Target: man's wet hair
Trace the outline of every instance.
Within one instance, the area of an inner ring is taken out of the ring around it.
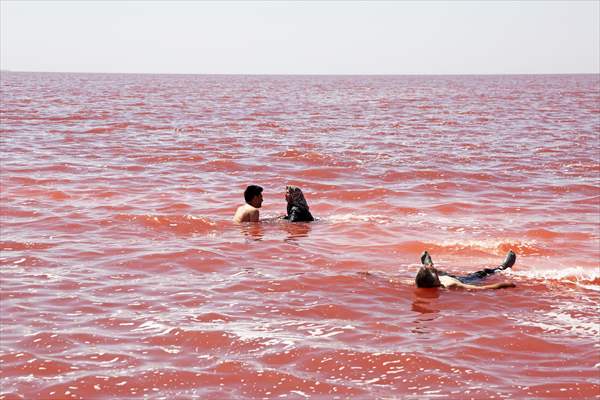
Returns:
[[[434,273],[430,269],[423,267],[421,267],[418,272],[415,279],[416,286],[420,288],[429,288],[438,287],[439,285],[436,278]]]
[[[251,185],[246,188],[246,189],[244,193],[244,196],[246,203],[250,203],[254,197],[261,194],[263,190],[263,188],[259,186],[255,185]]]

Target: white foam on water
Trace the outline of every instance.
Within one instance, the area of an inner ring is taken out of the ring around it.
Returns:
[[[368,214],[359,214],[350,213],[346,214],[340,214],[329,216],[324,220],[334,223],[357,222],[372,222],[380,224],[385,224],[393,222],[392,218],[386,216],[375,214],[372,215]]]
[[[517,255],[517,264],[519,261],[519,250],[528,249],[530,254],[540,247],[536,240],[524,240],[506,237],[504,238],[469,239],[466,238],[458,240],[454,239],[449,240],[445,240],[439,243],[440,246],[458,249],[473,249],[488,253],[502,257],[506,256],[506,246],[510,247]],[[502,260],[498,260],[500,263]]]
[[[137,332],[152,333],[156,334],[161,335],[167,334],[177,328],[171,327],[165,324],[154,321],[146,321],[137,328],[130,330],[133,332]]]
[[[600,292],[600,284],[592,283],[600,279],[600,269],[591,269],[580,267],[566,267],[568,268],[552,269],[532,269],[524,270],[518,269],[505,271],[504,273],[510,276],[521,277],[532,279],[542,280],[551,282],[553,281],[576,284],[576,285],[589,290]]]
[[[600,325],[596,322],[586,322],[578,320],[566,313],[549,312],[539,315],[540,320],[526,320],[514,318],[509,318],[514,320],[520,325],[525,326],[536,327],[550,333],[563,334],[573,334],[579,337],[596,338],[600,335]]]
[[[520,325],[540,328],[547,332],[562,335],[566,334],[596,340],[600,334],[600,319],[596,317],[597,305],[593,299],[588,299],[582,298],[580,303],[574,303],[570,302],[558,305],[551,310],[547,311],[530,313],[526,320],[521,314],[507,315],[507,318],[515,321]]]
[[[254,321],[243,321],[216,323],[215,322],[203,323],[202,326],[206,328],[222,330],[236,336],[243,341],[253,341],[258,340],[264,346],[284,345],[285,350],[295,347],[297,343],[302,343],[311,338],[312,346],[318,346],[321,339],[327,339],[350,330],[357,329],[352,325],[338,326],[334,324],[324,323],[317,324],[299,320],[291,320],[273,323],[262,320],[256,320]],[[293,331],[281,329],[281,326],[296,327]]]

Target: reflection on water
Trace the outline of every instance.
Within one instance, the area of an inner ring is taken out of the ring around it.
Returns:
[[[436,301],[439,297],[439,290],[434,288],[432,289],[415,288],[415,297],[412,304],[411,310],[422,314],[437,313],[440,311],[435,305]]]
[[[296,243],[299,239],[308,237],[311,230],[311,223],[303,222],[290,222],[278,217],[274,217],[270,218],[265,218],[258,222],[246,222],[239,224],[240,232],[249,239],[258,241],[264,239],[266,231],[270,235],[282,233],[285,235],[283,241],[290,243]]]
[[[412,311],[417,313],[414,322],[415,326],[411,327],[411,332],[418,334],[427,334],[432,333],[434,321],[440,317],[440,311],[437,305],[437,300],[439,297],[439,290],[435,289],[428,289],[416,288],[414,292],[415,296],[411,308]]]
[[[306,222],[292,222],[284,221],[282,224],[283,229],[286,231],[288,236],[284,240],[287,242],[297,242],[300,238],[304,238],[309,236],[311,229],[310,223]]]
[[[264,236],[264,228],[261,222],[257,222],[259,223],[253,222],[246,222],[240,224],[240,229],[242,234],[246,236],[248,239],[255,240],[262,240]]]

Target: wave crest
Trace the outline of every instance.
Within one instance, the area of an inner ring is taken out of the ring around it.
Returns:
[[[206,218],[189,215],[120,215],[117,219],[138,223],[148,228],[161,231],[168,231],[177,234],[207,233],[215,229],[217,225],[216,223]]]

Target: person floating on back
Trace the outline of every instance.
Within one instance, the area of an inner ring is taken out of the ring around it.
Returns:
[[[259,208],[261,207],[263,200],[262,192],[263,188],[256,185],[249,185],[244,192],[244,196],[246,204],[238,207],[232,221],[239,223],[244,222],[259,222]]]
[[[421,255],[421,261],[423,265],[418,272],[415,279],[416,286],[420,288],[451,287],[456,287],[479,290],[484,289],[496,289],[513,287],[517,286],[511,282],[504,282],[487,285],[475,285],[471,284],[482,280],[487,277],[495,273],[512,267],[516,260],[516,255],[511,249],[508,253],[504,261],[499,267],[492,269],[485,269],[463,276],[455,276],[437,269],[433,266],[433,262],[427,250]]]
[[[283,217],[291,222],[306,222],[315,221],[309,210],[309,207],[301,190],[299,187],[287,184],[285,196],[287,203],[287,215]]]

